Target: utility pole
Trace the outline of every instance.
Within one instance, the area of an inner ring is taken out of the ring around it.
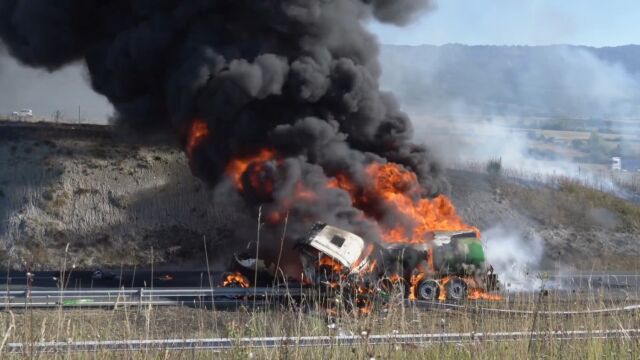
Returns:
[[[78,109],[78,121],[76,122],[80,123],[81,121],[81,107],[79,104]]]

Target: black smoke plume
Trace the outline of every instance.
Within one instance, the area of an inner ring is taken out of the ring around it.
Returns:
[[[273,193],[267,198],[245,194],[244,199],[254,210],[260,203],[280,210],[285,207],[290,211],[289,233],[293,237],[303,234],[309,222],[323,221],[355,230],[375,238],[375,225],[352,206],[349,196],[342,190],[325,188],[327,179],[339,173],[348,174],[355,182],[367,180],[362,168],[372,161],[398,163],[416,173],[428,197],[441,192],[446,185],[438,165],[424,147],[412,143],[412,125],[391,95],[380,91],[378,83],[380,72],[376,39],[364,27],[362,23],[373,17],[387,23],[404,24],[431,5],[425,0],[0,0],[0,36],[11,54],[25,64],[53,71],[70,62],[85,61],[88,68],[93,88],[111,101],[117,111],[116,122],[142,134],[154,131],[174,131],[185,141],[194,118],[206,121],[210,136],[195,149],[191,164],[194,173],[214,186],[225,182],[224,169],[232,158],[250,155],[262,148],[275,148],[281,160],[272,162],[266,172],[274,186]],[[285,204],[299,181],[319,194],[312,204]]]

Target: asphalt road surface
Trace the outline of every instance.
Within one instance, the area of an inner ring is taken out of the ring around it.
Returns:
[[[262,287],[245,289],[239,288],[219,288],[225,273],[220,272],[192,271],[136,271],[110,272],[73,271],[63,274],[56,272],[37,272],[30,274],[23,272],[4,272],[0,277],[0,282],[5,284],[4,289],[0,290],[0,308],[19,308],[24,306],[50,308],[62,305],[66,307],[111,307],[121,305],[172,305],[234,307],[248,303],[254,305],[278,299],[282,300],[311,294],[312,290],[302,289],[298,286],[289,284],[289,288]],[[554,291],[570,293],[575,292],[589,292],[604,289],[612,296],[628,297],[630,293],[637,296],[640,289],[640,275],[631,273],[575,273],[573,274],[546,274],[545,286]]]

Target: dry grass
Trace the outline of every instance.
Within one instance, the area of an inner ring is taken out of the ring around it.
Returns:
[[[594,218],[592,214],[593,209],[602,209],[612,216],[610,229],[625,232],[635,232],[640,230],[640,206],[624,200],[612,194],[596,190],[569,179],[563,179],[558,181],[554,187],[538,188],[529,188],[506,182],[501,184],[505,197],[509,198],[517,208],[521,209],[538,222],[551,226],[563,226],[567,224],[580,228],[589,229],[602,226],[601,222]]]
[[[345,312],[329,319],[325,310],[314,306],[302,307],[275,304],[266,308],[251,309],[251,305],[234,311],[224,311],[201,308],[174,307],[158,308],[120,308],[112,310],[18,310],[0,313],[0,335],[8,333],[7,342],[62,341],[225,337],[236,339],[244,337],[285,336],[289,337],[352,334],[432,334],[456,332],[551,331],[620,329],[640,328],[640,311],[632,312],[567,316],[548,316],[543,311],[560,310],[590,310],[629,304],[638,299],[638,294],[633,295],[633,300],[604,292],[568,294],[553,293],[540,297],[535,293],[512,296],[507,301],[487,303],[469,303],[466,311],[437,309],[426,310],[410,305],[381,306],[371,315],[356,315]],[[559,340],[548,338],[531,344],[527,341],[455,343],[412,345],[395,344],[373,347],[364,342],[358,346],[301,348],[293,345],[272,349],[237,348],[219,353],[208,351],[131,352],[125,353],[59,354],[56,358],[94,358],[103,359],[120,358],[143,359],[168,358],[205,358],[218,357],[243,359],[250,358],[323,359],[361,358],[394,359],[492,359],[559,358],[570,359],[599,358],[634,359],[640,350],[639,339],[579,340]],[[482,307],[530,310],[533,314],[500,314],[479,311]],[[47,354],[27,354],[29,358],[49,358]]]
[[[73,139],[59,138],[48,142],[28,139],[0,142],[0,167],[7,171],[0,172],[0,249],[10,255],[1,259],[4,267],[18,267],[28,263],[35,268],[55,268],[65,246],[70,243],[74,263],[82,267],[133,265],[147,264],[150,260],[146,251],[152,247],[161,250],[177,247],[179,258],[168,251],[156,251],[156,262],[176,262],[192,257],[191,251],[200,252],[204,234],[212,243],[221,223],[233,223],[234,217],[215,198],[214,192],[191,175],[183,154],[167,145],[160,144],[137,148],[131,144],[95,139]]]
[[[573,227],[586,228],[603,228],[603,223],[594,220],[590,211],[594,209],[604,210],[612,216],[611,226],[607,226],[609,230],[614,230],[624,232],[635,232],[640,231],[640,205],[621,198],[616,192],[616,185],[640,195],[640,177],[633,174],[623,177],[610,172],[595,175],[585,174],[585,178],[575,178],[551,174],[520,171],[512,168],[501,168],[501,172],[489,172],[495,165],[495,159],[484,164],[480,163],[471,163],[459,166],[461,169],[481,173],[487,173],[492,186],[499,188],[503,196],[513,203],[513,207],[525,213],[543,225],[548,225],[561,227],[569,225]]]

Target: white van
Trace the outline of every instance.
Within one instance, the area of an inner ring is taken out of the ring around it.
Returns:
[[[33,117],[33,110],[29,109],[21,109],[23,110],[16,111],[12,113],[13,116],[24,117]]]

